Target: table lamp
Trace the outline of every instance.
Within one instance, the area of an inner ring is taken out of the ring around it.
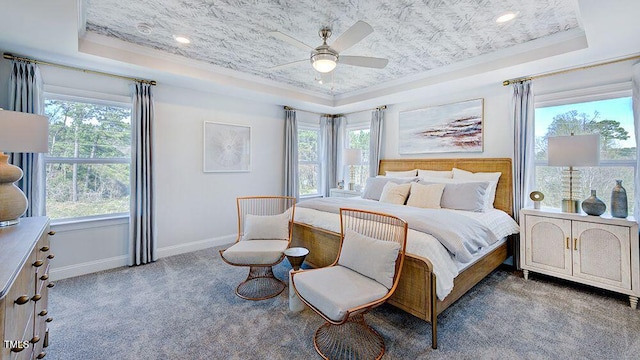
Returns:
[[[14,225],[19,222],[19,217],[25,213],[28,205],[25,195],[14,183],[22,178],[24,172],[18,167],[8,163],[9,156],[3,152],[20,152],[43,153],[48,152],[48,130],[49,122],[47,117],[34,114],[4,110],[0,109],[0,227]]]
[[[599,134],[591,135],[573,135],[569,136],[548,137],[548,166],[556,166],[569,167],[563,171],[562,178],[563,193],[562,208],[562,212],[575,213],[579,212],[580,200],[575,199],[581,195],[577,193],[575,184],[580,182],[580,175],[578,170],[573,168],[579,166],[596,166],[599,164],[600,146],[600,138]]]
[[[362,149],[344,149],[343,156],[343,162],[345,165],[349,165],[350,169],[350,177],[349,190],[355,190],[355,165],[360,165],[362,160]]]

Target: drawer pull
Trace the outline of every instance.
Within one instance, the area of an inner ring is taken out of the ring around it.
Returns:
[[[53,321],[53,318],[51,317],[48,318],[44,321],[48,323]]]
[[[35,267],[40,267],[45,263],[41,260],[38,260],[34,262],[33,265]]]
[[[36,358],[37,359],[42,359],[46,356],[46,352],[42,352],[38,354]]]
[[[56,232],[52,230],[48,232],[48,235],[53,236],[57,233]]]
[[[574,238],[574,250],[576,250],[577,252],[578,248],[578,239],[576,238]]]
[[[40,340],[41,339],[37,336],[34,336],[30,341],[31,344],[35,344],[39,342]]]
[[[49,312],[45,309],[43,310],[37,315],[42,316],[46,316],[48,313]]]
[[[21,347],[17,347],[11,348],[11,350],[12,352],[17,353],[22,351],[27,347],[23,346]]]
[[[37,302],[42,298],[41,294],[35,294],[31,299],[32,301]]]
[[[23,305],[29,302],[29,296],[25,295],[18,297],[14,302],[19,305]]]
[[[53,288],[55,285],[55,283],[54,283],[50,282],[52,283],[47,284],[48,289],[49,288]]]
[[[44,247],[40,248],[40,251],[45,252],[49,251],[51,249],[47,246],[42,246]]]
[[[48,279],[49,277],[49,275],[47,274],[45,274],[41,276],[40,279],[40,280],[44,281]]]
[[[48,259],[52,259],[56,256],[53,254],[51,254],[47,256]]]
[[[569,241],[570,241],[569,237],[566,237],[566,242],[565,240],[566,245],[566,249],[570,249]]]

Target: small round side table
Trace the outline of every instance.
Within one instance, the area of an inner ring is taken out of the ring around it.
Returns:
[[[294,290],[292,284],[291,277],[291,273],[300,269],[301,266],[309,252],[309,250],[303,247],[293,247],[285,250],[284,253],[292,267],[289,273],[289,307],[290,311],[298,312],[304,310],[305,306],[303,302],[299,299]]]

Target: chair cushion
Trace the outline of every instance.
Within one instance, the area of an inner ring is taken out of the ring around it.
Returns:
[[[338,264],[339,264],[370,278],[378,282],[389,289],[393,286],[393,280],[395,273],[395,267],[400,245],[394,241],[387,241],[375,239],[358,233],[350,229],[346,229]]]
[[[260,241],[240,241],[235,244],[223,252],[223,255],[226,260],[232,263],[242,265],[267,265],[275,263],[282,255],[284,251],[288,246],[288,241],[282,240],[262,240]]]
[[[383,297],[388,293],[388,289],[377,282],[350,269],[336,264],[336,266],[300,272],[294,275],[295,286],[299,295],[329,318],[335,321],[343,320],[347,310],[363,305]]]
[[[274,239],[289,240],[289,212],[276,215],[266,216],[247,214],[244,221],[244,234],[242,240],[253,240]]]

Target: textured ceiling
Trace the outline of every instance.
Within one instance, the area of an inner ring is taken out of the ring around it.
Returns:
[[[326,94],[341,94],[421,73],[578,27],[574,0],[422,0],[157,0],[85,0],[84,7],[87,31],[212,64]],[[321,84],[313,80],[319,76],[307,61],[279,70],[267,70],[276,65],[308,58],[310,53],[268,35],[269,31],[277,30],[314,47],[322,44],[317,32],[322,26],[329,26],[333,31],[329,44],[358,20],[363,20],[373,27],[374,33],[341,54],[389,58],[389,63],[385,69],[371,69],[338,64],[331,84]],[[501,25],[494,22],[497,16],[508,10],[518,11],[519,15],[514,21]],[[187,36],[192,40],[191,44],[181,46],[172,37],[177,34]],[[139,33],[137,25],[141,23],[149,25],[152,31],[148,34]]]

